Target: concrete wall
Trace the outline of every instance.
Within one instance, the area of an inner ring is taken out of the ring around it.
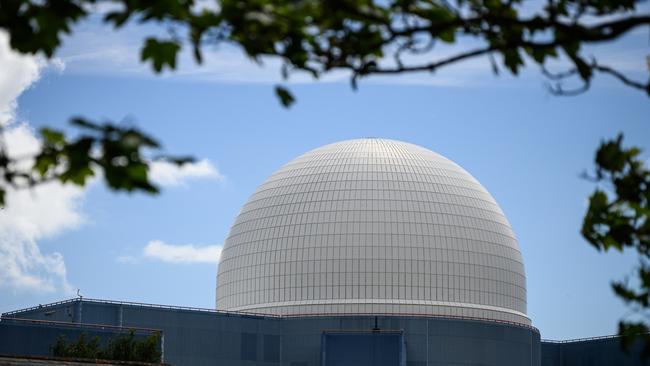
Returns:
[[[332,317],[271,317],[253,316],[184,309],[89,301],[84,300],[63,303],[6,315],[23,318],[77,322],[132,327],[162,329],[164,338],[164,362],[181,366],[222,365],[297,366],[319,366],[321,362],[321,339],[323,331],[332,330],[361,331],[366,332],[376,326],[383,330],[401,330],[404,337],[406,366],[441,366],[445,365],[482,366],[540,366],[540,334],[533,328],[489,321],[397,316],[363,316],[359,315]],[[39,350],[57,339],[49,330],[38,337],[25,339],[25,344]],[[0,337],[13,337],[22,334],[8,325],[9,320],[0,321]]]

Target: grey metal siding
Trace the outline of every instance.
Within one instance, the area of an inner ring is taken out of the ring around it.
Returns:
[[[608,337],[599,339],[589,339],[573,341],[555,342],[544,341],[541,343],[542,353],[542,366],[608,366],[612,365],[621,366],[637,366],[650,365],[650,359],[643,359],[640,357],[643,346],[642,342],[638,341],[628,352],[623,351],[618,337]]]
[[[160,329],[163,333],[165,362],[178,366],[237,365],[279,366],[284,365],[321,366],[321,336],[325,330],[371,330],[376,326],[381,329],[403,331],[406,364],[413,366],[471,365],[490,366],[540,366],[539,351],[539,333],[533,328],[490,321],[404,316],[377,316],[355,315],[351,316],[269,317],[165,307],[160,307],[84,300],[59,304],[6,315],[20,318],[43,319],[47,311],[53,314],[66,314],[68,308],[82,310],[72,318],[81,322],[77,324],[101,323],[116,326],[146,328]],[[45,349],[56,340],[58,329],[37,334],[23,342],[28,347],[20,349],[25,353],[33,348]],[[11,318],[4,318],[0,323],[0,335],[7,337],[24,333],[9,326]]]

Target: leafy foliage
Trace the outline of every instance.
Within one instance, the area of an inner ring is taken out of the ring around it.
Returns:
[[[78,339],[69,344],[64,336],[59,336],[56,342],[51,348],[52,354],[56,357],[77,358],[143,362],[152,363],[161,363],[160,341],[161,337],[159,333],[152,334],[143,340],[136,339],[134,331],[132,329],[129,334],[110,339],[105,347],[103,347],[98,336],[88,339],[86,333],[81,333]]]
[[[623,136],[619,135],[616,139],[602,142],[596,154],[595,161],[596,165],[595,180],[606,185],[606,190],[598,188],[590,197],[588,210],[585,215],[581,232],[584,238],[598,250],[606,251],[613,249],[621,252],[627,249],[637,251],[639,262],[633,281],[627,280],[614,282],[612,287],[616,295],[622,299],[640,316],[642,320],[630,321],[622,320],[619,324],[619,333],[622,337],[624,346],[629,347],[635,339],[635,335],[646,334],[650,330],[647,324],[650,306],[650,169],[640,157],[641,149],[634,147],[626,148],[622,146]],[[645,336],[644,356],[650,356],[650,337]]]
[[[148,38],[142,50],[141,59],[144,62],[151,60],[153,68],[157,72],[161,72],[166,65],[171,69],[176,68],[176,60],[177,54],[181,46],[172,41],[159,41],[153,38]]]
[[[291,93],[285,88],[280,86],[276,86],[276,94],[280,100],[283,106],[288,107],[295,102],[295,100]]]
[[[42,144],[41,151],[34,157],[17,158],[8,156],[6,150],[0,147],[0,206],[4,205],[4,197],[8,188],[26,188],[50,181],[57,181],[84,186],[89,179],[97,174],[101,174],[109,187],[116,190],[133,191],[141,191],[153,194],[158,193],[158,188],[149,180],[148,173],[150,159],[145,156],[146,151],[161,148],[157,141],[135,128],[118,126],[109,123],[97,124],[81,118],[73,118],[71,124],[83,132],[71,140],[62,131],[46,128],[41,129]],[[191,161],[191,158],[175,158],[159,155],[158,160],[165,160],[180,165]]]
[[[58,337],[56,343],[50,348],[53,356],[58,357],[77,358],[94,359],[98,359],[101,352],[100,341],[99,337],[95,337],[87,339],[87,333],[81,333],[78,339],[72,343],[68,343],[65,336],[61,335]]]
[[[428,71],[433,72],[445,66],[476,57],[488,56],[496,73],[501,66],[516,76],[528,61],[538,64],[553,83],[553,91],[559,94],[573,94],[587,89],[596,72],[612,75],[627,85],[643,90],[650,95],[650,81],[635,81],[584,53],[583,46],[614,40],[633,30],[650,24],[650,14],[639,14],[638,0],[585,1],[581,0],[549,0],[534,13],[523,9],[530,4],[521,0],[395,0],[383,1],[361,0],[219,0],[211,8],[199,7],[193,0],[167,1],[109,0],[100,3],[115,5],[115,9],[104,16],[104,22],[116,28],[122,27],[130,21],[159,23],[171,29],[168,40],[147,39],[141,50],[142,61],[151,63],[154,71],[160,72],[166,67],[175,69],[177,56],[186,43],[191,47],[197,63],[202,61],[202,49],[206,44],[233,43],[240,46],[249,57],[258,60],[263,56],[278,57],[283,61],[282,72],[285,77],[296,71],[309,73],[316,78],[335,69],[350,70],[354,86],[359,78],[375,74],[393,74]],[[89,15],[96,0],[0,0],[0,26],[9,32],[13,49],[27,53],[42,52],[49,56],[60,46],[61,36],[72,31],[73,24]],[[479,45],[472,50],[458,46],[455,54],[441,57],[434,52],[436,43],[456,43],[460,38]],[[572,65],[566,72],[553,73],[547,70],[548,60],[562,56]],[[565,90],[561,80],[575,75],[584,83],[580,88]],[[289,106],[286,89],[276,89],[276,93],[283,105]],[[187,36],[179,36],[178,29],[184,29]]]
[[[281,74],[285,79],[297,72],[307,73],[315,78],[337,69],[348,70],[355,88],[359,79],[370,75],[436,71],[446,66],[477,57],[487,57],[495,74],[502,68],[516,75],[528,62],[539,65],[551,81],[551,90],[558,94],[572,94],[586,90],[597,73],[609,74],[627,85],[650,93],[650,81],[637,81],[583,53],[584,45],[612,41],[636,29],[650,24],[650,14],[640,14],[637,0],[549,0],[534,13],[522,11],[529,4],[519,0],[393,0],[383,1],[361,0],[214,0],[211,7],[201,6],[193,0],[166,1],[114,0],[0,0],[0,28],[8,32],[12,48],[22,53],[41,54],[51,57],[61,45],[63,36],[73,32],[75,24],[89,16],[97,4],[113,10],[103,14],[103,23],[117,29],[133,22],[158,24],[168,30],[168,38],[147,38],[141,48],[140,61],[150,64],[155,72],[176,68],[179,54],[186,47],[191,47],[195,60],[200,64],[205,46],[226,43],[238,45],[251,58],[259,61],[268,56],[282,60]],[[154,193],[158,190],[147,178],[148,160],[142,156],[141,150],[159,148],[155,141],[138,130],[121,128],[111,124],[98,125],[76,118],[72,123],[84,133],[70,142],[61,131],[43,129],[44,150],[36,157],[33,169],[19,169],[0,143],[0,207],[4,202],[8,187],[32,186],[54,179],[81,185],[97,172],[101,172],[112,189]],[[456,44],[461,39],[478,46],[472,50],[457,45],[451,55],[440,55],[435,52],[437,43]],[[290,107],[296,100],[287,88],[278,85],[274,92],[283,106]],[[549,59],[565,58],[571,66],[566,70],[554,73],[548,70]],[[573,76],[582,81],[582,87],[565,90],[563,81]]]
[[[0,27],[10,31],[10,45],[16,50],[23,53],[33,53],[42,52],[50,58],[61,43],[61,36],[65,33],[70,33],[73,24],[89,14],[84,8],[84,2],[60,0],[54,1],[37,1],[4,0],[0,2]]]

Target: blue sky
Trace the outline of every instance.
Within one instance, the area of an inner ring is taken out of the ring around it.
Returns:
[[[161,141],[169,154],[191,154],[205,163],[194,172],[171,172],[177,181],[165,183],[160,196],[108,192],[101,182],[93,182],[87,190],[61,195],[70,208],[63,215],[54,209],[49,213],[62,227],[29,236],[42,256],[66,267],[63,273],[23,264],[23,269],[51,284],[50,288],[22,287],[0,281],[0,312],[71,297],[78,287],[86,297],[204,307],[214,307],[216,264],[195,256],[183,262],[145,251],[152,240],[201,251],[221,246],[240,207],[263,179],[293,157],[327,143],[365,136],[392,138],[425,146],[457,162],[473,175],[492,193],[509,219],[519,239],[527,271],[529,316],[545,338],[559,339],[614,334],[617,321],[627,310],[612,294],[609,283],[631,272],[635,256],[597,253],[578,234],[592,184],[578,176],[591,167],[597,143],[622,131],[628,143],[650,151],[650,99],[605,77],[598,78],[590,92],[577,97],[556,97],[549,94],[536,68],[532,67],[518,78],[490,75],[490,66],[481,60],[465,64],[433,76],[427,74],[364,81],[356,93],[340,75],[318,84],[299,79],[290,85],[299,102],[289,110],[280,107],[271,88],[280,77],[273,61],[261,67],[251,64],[230,48],[212,53],[203,68],[184,62],[179,72],[156,77],[138,63],[137,44],[143,33],[133,29],[101,37],[101,28],[92,22],[82,26],[57,56],[61,66],[41,66],[19,89],[12,122],[35,129],[48,124],[64,128],[69,117],[79,114],[94,120],[126,121],[148,131]],[[646,33],[631,36],[619,43],[596,51],[636,75],[642,75],[648,37]]]

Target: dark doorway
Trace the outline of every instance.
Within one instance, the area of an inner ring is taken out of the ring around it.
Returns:
[[[370,331],[366,332],[362,331],[325,331],[322,335],[321,355],[322,361],[321,366],[404,366],[404,348],[403,335],[401,331],[386,331],[374,332]]]

